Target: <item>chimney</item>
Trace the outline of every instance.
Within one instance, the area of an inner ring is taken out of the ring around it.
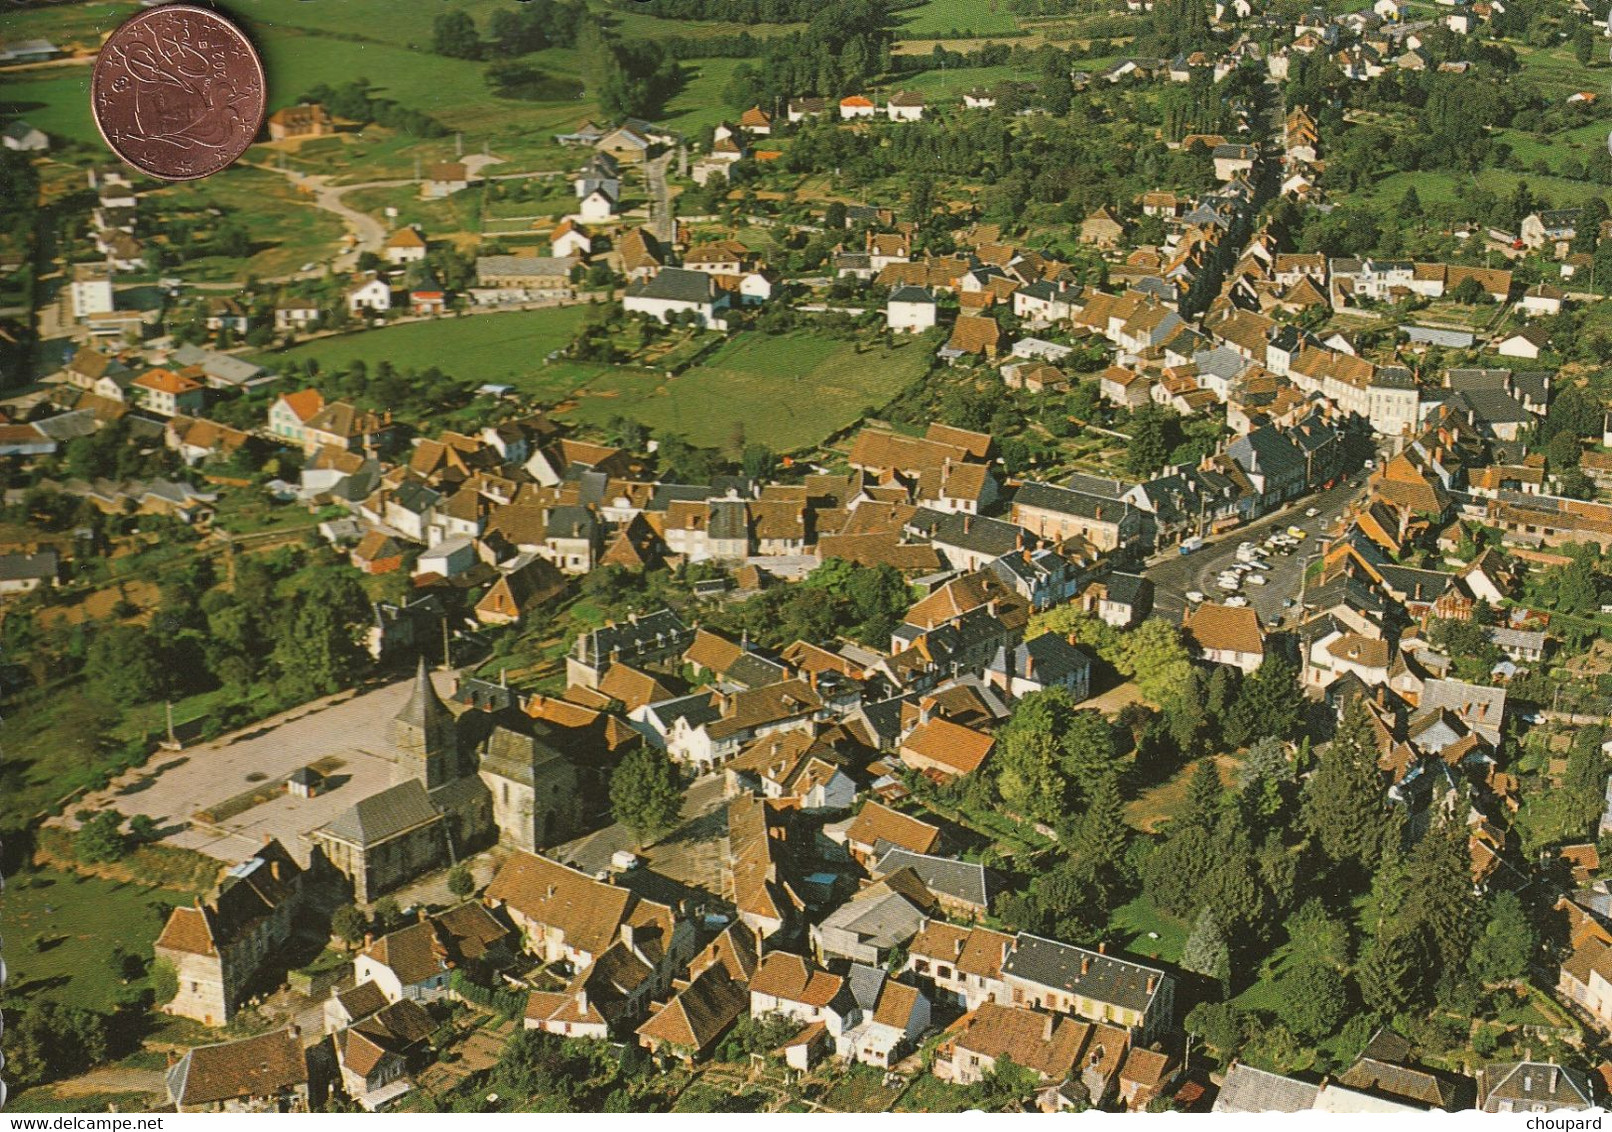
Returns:
[[[365,949],[369,948],[373,945],[374,941],[373,933],[367,931],[364,936],[364,945]]]
[[[1089,955],[1083,955],[1081,962],[1081,976],[1089,975],[1091,960]]]
[[[550,899],[554,898],[557,890],[555,885],[551,884],[546,887],[546,898]]]
[[[1554,1063],[1551,1064],[1549,1076],[1549,1091],[1553,1093],[1557,1090],[1559,1069]]]
[[[1150,995],[1155,991],[1157,983],[1157,975],[1150,974],[1147,978],[1146,985],[1146,992]]]
[[[578,989],[575,995],[575,1000],[579,1014],[585,1016],[587,1011],[587,992],[585,986]]]
[[[275,860],[270,863],[270,871],[272,878],[276,881],[282,880],[282,865],[279,860]]]
[[[968,513],[965,513],[964,518],[964,528],[965,534],[971,532],[972,515]]]
[[[1043,1025],[1042,1040],[1045,1042],[1052,1042],[1055,1020],[1053,1015],[1048,1014],[1043,1017]]]
[[[1098,952],[1101,954],[1106,954],[1106,941],[1100,941],[1098,944]]]

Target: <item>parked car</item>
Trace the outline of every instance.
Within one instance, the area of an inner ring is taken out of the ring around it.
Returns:
[[[1197,590],[1188,590],[1185,595],[1188,602],[1195,603],[1202,603],[1205,599],[1205,594]]]
[[[1265,575],[1255,573],[1248,575],[1245,580],[1248,585],[1262,586],[1268,583]]]
[[[1224,604],[1230,607],[1240,608],[1245,607],[1249,604],[1248,598],[1239,594],[1233,594],[1225,599]]]
[[[1321,511],[1318,507],[1310,506],[1304,513],[1306,518],[1314,518],[1320,515]]]

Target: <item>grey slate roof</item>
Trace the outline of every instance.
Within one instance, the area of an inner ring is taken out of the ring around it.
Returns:
[[[1111,955],[1020,932],[1002,969],[1003,973],[1034,984],[1077,994],[1091,1000],[1137,1011],[1145,1010],[1155,995],[1165,976],[1165,971]],[[1153,990],[1147,989],[1150,976],[1154,981]],[[1086,970],[1082,974],[1082,965],[1086,960]]]
[[[1131,510],[1130,505],[1110,497],[1105,497],[1038,482],[1026,482],[1019,487],[1014,497],[1015,503],[1084,518],[1118,523]]]
[[[889,302],[918,303],[934,304],[936,300],[928,290],[920,286],[904,285],[896,288],[889,296]]]
[[[701,271],[667,267],[646,282],[629,286],[626,296],[661,300],[700,303],[710,303],[714,296],[714,285],[710,276]]]
[[[876,878],[910,867],[923,884],[933,892],[982,907],[989,907],[992,886],[990,875],[982,865],[950,858],[917,853],[891,846],[874,864],[872,872]]]
[[[1109,575],[1106,584],[1108,601],[1133,607],[1143,602],[1150,604],[1150,596],[1153,584],[1144,576],[1118,572]]]
[[[592,663],[609,659],[618,649],[617,658],[625,662],[644,653],[674,648],[681,651],[692,637],[692,632],[673,610],[664,608],[628,621],[597,628],[579,637],[576,651],[579,658]]]
[[[1035,680],[1044,685],[1059,683],[1073,673],[1090,671],[1092,660],[1080,647],[1071,644],[1062,636],[1052,633],[1046,633],[1018,645],[1010,651],[1005,647],[998,648],[989,666],[991,672],[1007,672],[1012,676]]]
[[[909,531],[930,538],[933,542],[999,558],[1021,547],[1025,530],[1014,524],[998,519],[939,511],[921,507],[906,524]]]
[[[330,835],[363,847],[371,846],[413,828],[442,818],[430,800],[423,784],[418,779],[410,779],[360,801],[323,827]]]
[[[59,557],[55,550],[44,550],[33,554],[17,553],[0,555],[0,581],[19,581],[37,579],[55,579],[59,569]]]
[[[1229,1068],[1211,1111],[1219,1113],[1299,1112],[1312,1109],[1320,1093],[1318,1085],[1279,1075],[1239,1062]]]

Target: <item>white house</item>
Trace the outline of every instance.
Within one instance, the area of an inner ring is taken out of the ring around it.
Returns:
[[[651,279],[628,287],[623,302],[625,311],[649,314],[665,324],[673,314],[684,312],[692,313],[701,325],[720,330],[726,330],[726,324],[717,314],[728,306],[728,294],[717,288],[712,277],[702,272],[679,268],[664,268]]]
[[[937,303],[933,295],[925,288],[916,286],[902,286],[893,290],[887,303],[887,326],[890,330],[908,333],[919,333],[935,326],[937,319]]]
[[[70,289],[70,303],[75,319],[84,319],[91,315],[114,311],[114,305],[111,273],[103,266],[88,264],[75,265]]]
[[[0,143],[7,149],[23,152],[42,152],[49,149],[49,140],[47,134],[19,119],[9,124],[0,135]]]
[[[1560,313],[1565,296],[1564,292],[1548,284],[1541,282],[1525,291],[1518,301],[1518,305],[1526,315],[1533,317],[1553,315]]]
[[[922,95],[912,91],[902,91],[890,97],[885,108],[888,119],[894,122],[916,121],[923,118],[925,107],[925,101]]]
[[[452,579],[470,570],[479,560],[474,542],[471,538],[461,536],[447,539],[428,548],[419,555],[414,570],[414,576],[434,574],[446,579]]]
[[[591,223],[603,222],[612,219],[616,213],[616,200],[601,188],[596,188],[579,202],[577,215],[581,221]]]
[[[383,246],[383,254],[388,263],[397,266],[425,260],[427,252],[427,243],[417,228],[410,226],[401,227],[389,237]]]
[[[874,117],[876,113],[876,107],[873,101],[865,96],[857,95],[851,95],[841,100],[839,104],[840,116],[842,120],[849,120]]]
[[[1549,344],[1549,337],[1541,328],[1531,326],[1506,337],[1497,344],[1496,349],[1499,355],[1533,360],[1538,358],[1542,352]]]
[[[567,218],[551,234],[551,253],[554,258],[586,257],[592,251],[592,241],[587,229]]]
[[[372,277],[349,288],[346,293],[346,300],[349,312],[356,314],[363,311],[382,312],[389,310],[391,305],[391,289],[388,283],[378,278]]]

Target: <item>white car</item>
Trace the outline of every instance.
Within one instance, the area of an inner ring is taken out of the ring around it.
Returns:
[[[1205,594],[1197,590],[1191,590],[1186,592],[1185,596],[1188,602],[1196,604],[1201,603],[1205,600]]]
[[[1320,515],[1321,513],[1319,508],[1313,506],[1306,509],[1304,513],[1306,518],[1314,518]]]
[[[1224,601],[1225,606],[1239,608],[1246,607],[1249,603],[1248,598],[1239,594],[1235,594],[1226,598]]]
[[[1227,579],[1222,578],[1217,581],[1217,587],[1222,590],[1229,592],[1234,592],[1239,589],[1241,584],[1240,579],[1233,578]]]
[[[1248,585],[1262,586],[1268,583],[1265,575],[1255,573],[1248,575],[1245,580]]]

